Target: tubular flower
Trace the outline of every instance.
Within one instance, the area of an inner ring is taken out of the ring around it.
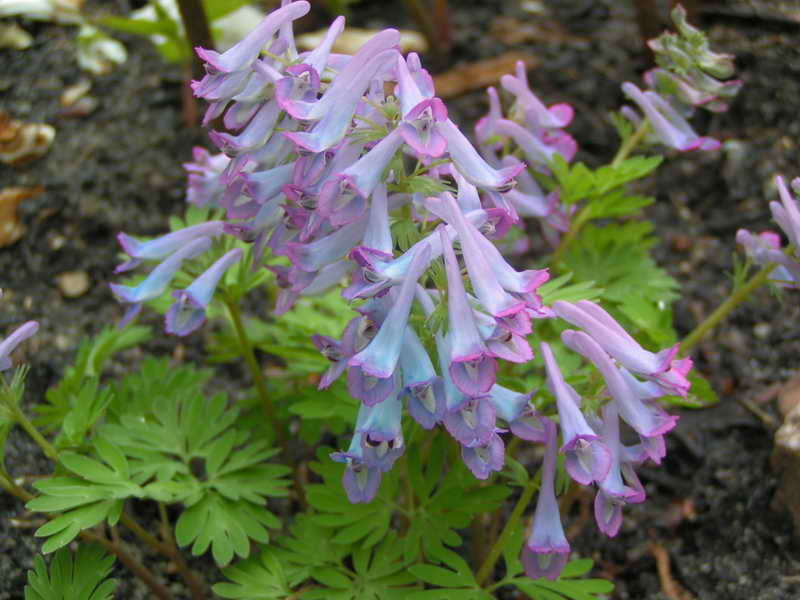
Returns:
[[[555,478],[557,455],[557,436],[555,424],[547,418],[542,419],[546,437],[544,461],[542,467],[541,483],[531,529],[522,553],[521,559],[527,575],[532,578],[546,578],[552,580],[557,579],[567,562],[570,550],[570,546],[563,529],[558,505],[555,493]]]
[[[461,275],[451,243],[443,228],[439,230],[447,275],[448,289],[448,313],[450,326],[449,341],[449,365],[448,370],[453,382],[464,395],[471,397],[476,397],[488,392],[495,381],[497,365],[495,359],[489,351],[480,335],[469,304]]]
[[[686,377],[693,364],[690,358],[677,359],[678,345],[657,353],[645,350],[604,310],[598,305],[589,301],[584,300],[573,304],[565,301],[557,301],[552,305],[557,316],[576,326],[581,327],[604,350],[627,369],[656,383],[662,390],[664,394],[676,394],[686,397],[690,384]]]
[[[186,289],[173,292],[176,301],[168,311],[166,317],[166,332],[177,335],[184,336],[196,330],[205,322],[207,309],[219,282],[227,270],[235,263],[239,261],[243,253],[241,249],[237,248],[230,251],[218,260]]]
[[[39,330],[39,324],[35,321],[28,321],[16,329],[8,336],[0,342],[0,372],[10,369],[12,366],[10,355],[20,343],[34,335]]]
[[[161,263],[139,284],[135,286],[128,286],[117,284],[110,284],[113,293],[121,300],[132,304],[125,314],[120,324],[120,328],[126,324],[138,314],[144,302],[156,298],[165,292],[169,284],[180,268],[184,260],[191,259],[209,249],[211,242],[210,237],[201,237],[191,241],[178,250],[174,252]]]
[[[595,481],[600,483],[607,475],[611,465],[611,455],[604,442],[589,425],[580,410],[580,398],[573,388],[563,380],[563,376],[548,344],[541,342],[541,348],[547,374],[548,387],[556,399],[563,440],[562,452],[566,455],[566,468],[572,479],[581,484],[587,485]]]

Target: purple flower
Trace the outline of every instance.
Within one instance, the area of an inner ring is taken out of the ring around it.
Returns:
[[[502,419],[507,423],[510,424],[520,418],[529,406],[531,395],[515,392],[496,383],[490,391],[489,398],[495,409],[496,416]]]
[[[317,388],[324,389],[330,386],[345,370],[349,359],[355,354],[358,331],[362,321],[363,317],[356,317],[349,322],[345,328],[341,341],[330,337],[317,334],[312,337],[312,341],[323,356],[330,361],[331,365],[321,378]]]
[[[418,250],[424,247],[429,247],[431,260],[438,258],[442,253],[441,237],[438,231],[430,234],[412,246],[408,251],[396,258],[389,257],[386,252],[360,245],[351,252],[350,257],[362,268],[357,270],[353,283],[343,292],[343,296],[349,300],[373,296],[388,287],[392,284],[402,282],[406,275],[412,258]],[[488,218],[487,210],[479,209],[464,216],[474,224],[484,224]],[[451,225],[443,228],[451,241],[456,235],[455,230]]]
[[[276,87],[277,98],[282,108],[294,118],[304,121],[316,121],[309,132],[288,132],[284,134],[299,147],[311,152],[320,152],[332,147],[341,141],[350,125],[358,104],[373,78],[381,76],[384,72],[393,66],[397,53],[396,46],[399,40],[399,34],[396,30],[388,29],[376,35],[360,49],[349,61],[320,99],[312,102],[307,102],[291,99],[283,82],[291,80],[282,80]]]
[[[755,235],[744,229],[739,229],[736,235],[736,242],[743,246],[749,259],[753,261],[756,265],[763,266],[773,263],[777,263],[778,267],[774,269],[770,275],[770,281],[782,286],[797,286],[800,281],[800,265],[781,250],[780,236],[776,233],[768,231]]]
[[[448,432],[463,446],[471,447],[478,446],[487,446],[495,432],[495,424],[496,416],[494,404],[487,398],[483,398],[469,398],[457,408],[448,410],[445,414],[443,422]]]
[[[634,83],[626,82],[622,84],[623,92],[639,106],[649,120],[657,136],[663,144],[681,151],[689,151],[697,149],[706,150],[717,150],[720,146],[720,142],[712,138],[698,136],[684,118],[665,100],[655,92],[651,91],[642,92]]]
[[[28,321],[16,329],[7,337],[0,342],[0,372],[10,369],[12,366],[10,355],[20,343],[34,335],[38,331],[39,325],[37,321]]]
[[[628,370],[657,383],[665,394],[676,394],[686,397],[690,384],[686,376],[691,369],[693,361],[689,358],[676,359],[679,344],[657,353],[650,352],[644,349],[603,309],[598,305],[589,301],[583,300],[573,304],[565,301],[556,301],[552,306],[557,316],[583,329],[609,354]]]
[[[393,377],[400,357],[407,323],[414,297],[417,280],[427,267],[429,260],[429,250],[425,247],[414,256],[407,276],[396,295],[393,304],[375,337],[367,347],[351,358],[349,362],[350,372],[348,381],[353,385],[350,390],[353,395],[368,404],[382,401],[386,396],[380,397],[376,394],[371,393],[368,384],[371,378],[387,380]],[[364,380],[363,385],[357,382]]]
[[[349,185],[363,198],[368,198],[381,180],[385,169],[402,144],[403,140],[398,131],[394,130],[385,137],[356,162],[344,170],[338,177],[346,180]]]
[[[200,276],[185,290],[175,290],[172,295],[177,299],[166,314],[166,329],[167,333],[184,336],[198,329],[206,321],[206,311],[220,280],[227,270],[235,263],[239,261],[243,253],[241,249],[237,248],[231,250],[219,259]]]
[[[315,272],[343,257],[362,239],[367,223],[366,217],[344,226],[323,237],[308,243],[288,242],[285,247],[285,251],[296,267],[306,272]]]
[[[617,406],[622,417],[637,433],[644,437],[661,436],[674,428],[678,418],[668,414],[654,401],[643,400],[643,396],[649,392],[646,387],[643,391],[631,375],[626,378],[623,371],[615,365],[602,347],[587,333],[567,330],[562,333],[562,339],[566,345],[591,361],[600,371],[606,383],[609,392]]]
[[[425,429],[431,429],[442,420],[445,410],[446,401],[443,380],[438,377],[428,354],[417,335],[411,327],[406,327],[400,359],[403,383],[403,393],[408,399],[407,407],[410,415]]]
[[[539,414],[529,402],[514,420],[509,422],[509,428],[514,435],[524,440],[540,443],[545,443],[547,438],[545,423],[546,418]]]
[[[117,284],[110,284],[112,291],[118,299],[132,304],[123,317],[120,327],[126,324],[138,314],[144,302],[156,298],[165,292],[169,284],[180,268],[184,260],[193,258],[207,250],[211,244],[211,237],[202,237],[193,240],[174,252],[155,268],[142,282],[135,286],[128,286]]]
[[[461,450],[462,458],[470,470],[477,479],[486,480],[493,471],[501,471],[504,465],[505,451],[504,443],[498,434],[495,431],[491,436],[489,441],[486,445],[470,446],[462,445]]]
[[[472,285],[480,302],[492,316],[500,318],[516,314],[525,308],[525,303],[509,294],[500,283],[484,252],[485,246],[480,244],[477,238],[482,236],[465,218],[455,200],[449,193],[443,193],[440,197],[442,201],[442,210],[446,215],[448,223],[454,227],[458,235],[462,253]],[[491,258],[499,257],[499,253]]]
[[[502,75],[501,80],[501,86],[516,97],[516,108],[523,114],[526,125],[537,130],[560,129],[569,125],[574,115],[574,109],[568,104],[556,104],[548,108],[542,103],[530,89],[527,78],[526,67],[524,61],[517,61],[516,66],[516,77],[511,75]]]
[[[555,493],[555,477],[557,457],[557,439],[556,428],[553,422],[546,418],[542,418],[546,434],[545,456],[542,468],[542,476],[531,530],[522,552],[521,559],[527,575],[532,578],[545,578],[556,581],[568,560],[570,547],[563,529],[558,505]]]
[[[144,260],[155,260],[163,258],[173,253],[190,242],[199,238],[219,236],[223,231],[224,223],[220,221],[210,221],[182,229],[147,241],[140,241],[124,233],[119,233],[117,238],[124,251],[131,257],[130,261],[117,266],[115,273],[125,272],[134,268]]]
[[[350,503],[368,503],[372,501],[377,493],[381,480],[381,470],[376,466],[371,466],[366,463],[363,456],[362,440],[363,435],[357,431],[353,436],[349,449],[345,452],[337,452],[330,455],[331,459],[337,462],[346,463],[347,467],[343,475],[343,484]]]
[[[438,227],[444,257],[448,284],[449,354],[447,358],[449,362],[448,370],[453,382],[461,392],[470,397],[476,397],[487,393],[495,382],[497,365],[496,361],[486,346],[478,330],[466,293],[457,261],[449,238],[443,226]]]
[[[209,151],[201,147],[193,147],[193,162],[182,165],[188,174],[187,196],[186,201],[201,207],[216,207],[220,205],[220,201],[225,190],[225,186],[220,182],[220,175],[230,162],[230,158],[224,154],[211,155]]]
[[[439,98],[432,97],[433,89],[432,80],[426,91],[429,95],[423,94],[411,73],[407,61],[398,55],[397,68],[398,94],[401,105],[401,111],[403,119],[398,128],[406,143],[420,156],[437,157],[441,156],[447,149],[447,141],[437,129],[435,124],[447,120],[448,114],[445,105]],[[422,78],[430,80],[428,72],[420,68],[416,71],[417,79]],[[410,55],[408,60],[415,66],[420,62],[416,55]]]
[[[772,201],[769,205],[773,218],[778,224],[787,236],[790,242],[794,247],[796,252],[800,251],[800,210],[798,210],[797,202],[793,198],[782,177],[778,176],[775,179],[782,202]],[[800,178],[796,178],[792,183],[796,186],[800,187]]]
[[[404,450],[404,444],[402,430],[402,403],[399,389],[395,388],[389,398],[384,401],[372,406],[364,404],[360,407],[359,418],[356,429],[362,436],[361,444],[363,452],[363,458],[368,465],[378,467],[383,473],[391,469],[394,463],[402,454]]]
[[[299,0],[290,3],[272,12],[250,33],[238,43],[222,54],[215,51],[199,47],[195,49],[197,53],[206,63],[209,75],[215,75],[219,73],[233,73],[248,69],[258,57],[266,42],[272,38],[284,25],[305,15],[310,10],[310,4],[304,0]]]
[[[478,187],[501,191],[506,191],[512,188],[514,184],[513,180],[526,166],[522,162],[496,170],[481,157],[466,137],[449,118],[440,122],[436,122],[436,130],[447,140],[447,147],[450,158],[456,167],[467,180]]]
[[[645,500],[644,492],[636,477],[635,481],[638,486],[634,487],[627,485],[624,480],[623,467],[621,460],[621,445],[619,437],[619,425],[616,406],[613,402],[605,405],[602,412],[603,418],[601,426],[602,436],[611,454],[611,467],[608,475],[599,485],[594,506],[595,518],[599,528],[609,537],[614,537],[619,531],[622,521],[622,507],[628,503],[639,503]]]
[[[222,152],[229,156],[234,156],[250,152],[259,148],[263,147],[272,134],[279,120],[281,113],[278,103],[274,99],[262,104],[253,117],[241,132],[237,135],[212,131],[208,134]]]
[[[562,452],[566,455],[566,468],[572,479],[583,485],[588,485],[594,481],[600,482],[607,476],[611,463],[611,455],[603,440],[598,437],[589,425],[580,410],[580,398],[573,388],[563,380],[563,376],[548,344],[541,342],[541,348],[547,374],[547,385],[556,400],[563,440]]]

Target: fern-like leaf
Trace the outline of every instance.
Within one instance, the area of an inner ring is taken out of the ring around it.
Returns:
[[[114,561],[113,557],[106,555],[98,545],[80,545],[75,555],[67,549],[60,549],[52,558],[48,569],[42,556],[36,556],[33,570],[28,571],[28,583],[25,588],[25,600],[112,600],[117,581],[105,578],[110,574]]]

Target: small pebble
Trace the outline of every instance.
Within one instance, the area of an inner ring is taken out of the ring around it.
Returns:
[[[763,340],[767,339],[771,332],[771,326],[767,323],[759,323],[753,327],[753,333],[757,339]]]
[[[63,273],[57,276],[57,283],[60,290],[63,295],[68,298],[76,298],[82,296],[89,289],[90,279],[87,273],[83,271],[73,271]]]

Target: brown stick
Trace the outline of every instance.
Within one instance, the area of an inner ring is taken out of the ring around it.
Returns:
[[[199,57],[194,50],[197,47],[212,49],[214,45],[207,17],[201,0],[177,0],[178,5],[191,51],[193,76],[197,79],[201,79],[205,72],[202,60]]]
[[[655,559],[662,590],[669,600],[691,600],[692,596],[686,592],[674,578],[671,573],[671,566],[669,554],[663,545],[654,540],[649,543],[649,548]]]

